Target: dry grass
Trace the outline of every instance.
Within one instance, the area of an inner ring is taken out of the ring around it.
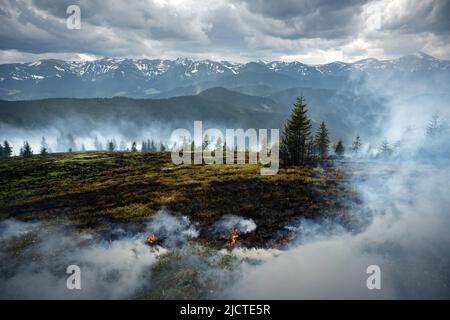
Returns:
[[[203,225],[208,225],[224,214],[234,214],[254,219],[259,231],[242,238],[241,241],[264,243],[273,236],[274,230],[286,225],[293,218],[301,216],[308,217],[343,216],[357,200],[347,182],[347,174],[339,169],[292,168],[282,169],[275,176],[260,176],[260,165],[173,165],[169,153],[113,153],[87,152],[49,155],[45,157],[35,156],[28,159],[15,158],[0,160],[0,217],[13,217],[24,220],[66,218],[79,228],[95,228],[105,222],[123,222],[142,221],[164,206],[176,214],[188,215],[193,220]]]

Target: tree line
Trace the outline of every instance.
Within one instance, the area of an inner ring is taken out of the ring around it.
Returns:
[[[282,164],[286,166],[300,166],[313,164],[330,159],[341,158],[348,151],[354,155],[358,155],[362,149],[363,144],[359,135],[347,148],[341,139],[332,144],[325,121],[321,122],[315,133],[312,132],[312,122],[308,115],[307,104],[301,95],[294,104],[291,115],[284,128],[280,145],[280,159]],[[131,144],[129,149],[122,140],[119,147],[115,139],[107,140],[106,149],[96,136],[93,143],[95,150],[113,152],[117,150],[132,152],[164,152],[170,148],[163,142],[158,143],[151,139],[142,140],[140,151],[135,140]],[[438,115],[434,115],[426,128],[426,136],[431,139],[448,132],[450,128],[440,119]],[[183,144],[191,143],[191,150],[206,150],[211,148],[218,149],[223,148],[224,153],[229,147],[219,138],[215,143],[206,134],[200,146],[196,146],[193,141],[183,141]],[[388,157],[393,154],[399,143],[392,145],[384,138],[378,149],[377,157]],[[57,145],[68,146],[68,153],[76,150],[75,138],[70,134],[57,138]],[[13,150],[6,139],[2,145],[0,142],[0,158],[7,158],[12,156]],[[27,140],[19,150],[19,155],[23,157],[29,157],[33,155],[33,151]],[[42,137],[39,155],[46,155],[52,152],[45,138]],[[81,144],[81,151],[86,151],[85,147]],[[334,150],[334,155],[329,154],[330,150]]]
[[[314,135],[312,129],[312,122],[308,115],[308,110],[304,98],[299,96],[294,104],[292,112],[290,117],[285,125],[280,145],[280,159],[282,164],[286,166],[302,166],[312,164],[332,158],[338,158],[343,157],[347,150],[347,148],[340,138],[335,144],[331,144],[329,133],[325,122],[323,120]],[[450,130],[450,127],[436,113],[428,123],[425,134],[427,138],[426,144],[431,145],[433,141],[441,141],[440,137],[447,135]],[[376,158],[387,158],[392,156],[401,146],[403,142],[399,141],[391,145],[387,139],[383,139],[375,155]],[[357,155],[361,152],[363,144],[360,136],[357,136],[348,148],[348,150],[352,155]],[[330,149],[334,150],[334,155],[330,157],[329,153]],[[368,146],[369,152],[371,148]]]
[[[131,142],[131,148],[127,148],[125,144],[121,142],[120,150],[130,152],[162,152],[169,150],[167,146],[164,142],[157,143],[153,140],[148,139],[142,141],[141,148],[142,149],[138,150],[136,141]],[[103,151],[114,152],[118,150],[118,146],[115,139],[107,140],[105,149],[97,137],[94,140],[94,145],[95,151]],[[0,144],[0,158],[7,158],[13,156],[13,149],[6,139],[3,144]],[[34,152],[28,141],[24,141],[22,146],[19,151],[19,155],[26,158],[32,156]],[[39,152],[40,155],[47,155],[52,152],[44,136],[42,137]],[[67,139],[72,142],[67,150],[69,153],[77,150],[75,146],[73,135],[69,134]],[[80,151],[86,151],[84,144],[82,144]]]
[[[316,163],[321,160],[326,160],[330,157],[329,153],[330,147],[333,147],[335,156],[340,157],[344,155],[346,148],[340,138],[333,146],[331,142],[328,129],[325,122],[323,120],[314,135],[312,132],[312,120],[307,116],[308,110],[304,98],[299,96],[294,104],[292,113],[285,126],[282,137],[280,147],[280,158],[283,164],[287,166],[301,166]],[[356,154],[360,151],[362,144],[359,135],[352,144],[350,150]]]
[[[12,156],[13,152],[12,148],[8,142],[9,141],[5,140],[2,146],[0,143],[0,158],[7,158]],[[33,155],[33,151],[28,141],[25,141],[22,147],[20,148],[19,155],[23,157],[29,157]],[[48,154],[48,152],[46,148],[42,147],[39,154],[44,155]]]

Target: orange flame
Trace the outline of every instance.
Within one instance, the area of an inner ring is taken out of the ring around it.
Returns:
[[[155,244],[158,240],[157,236],[155,234],[151,234],[147,237],[146,242],[147,244],[151,245]]]
[[[226,242],[225,246],[227,249],[231,249],[236,245],[239,235],[239,234],[238,230],[234,229],[230,231],[230,240]]]

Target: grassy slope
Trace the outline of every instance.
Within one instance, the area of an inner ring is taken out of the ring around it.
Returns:
[[[256,231],[240,239],[245,243],[265,244],[294,217],[320,217],[332,215],[344,217],[350,206],[358,200],[348,184],[346,174],[339,169],[326,169],[300,168],[282,169],[275,176],[260,176],[258,165],[185,165],[177,166],[171,163],[169,153],[110,153],[88,152],[50,155],[45,157],[37,156],[27,159],[16,158],[0,160],[0,218],[13,217],[24,220],[65,218],[78,228],[92,228],[98,230],[110,228],[114,222],[141,222],[165,205],[174,214],[188,215],[193,220],[205,226],[212,224],[216,219],[225,214],[234,214],[254,219],[258,227]]]

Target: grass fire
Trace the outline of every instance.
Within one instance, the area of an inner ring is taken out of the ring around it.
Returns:
[[[225,243],[225,247],[228,249],[232,249],[237,243],[239,236],[239,231],[235,229],[230,231],[230,240]]]

